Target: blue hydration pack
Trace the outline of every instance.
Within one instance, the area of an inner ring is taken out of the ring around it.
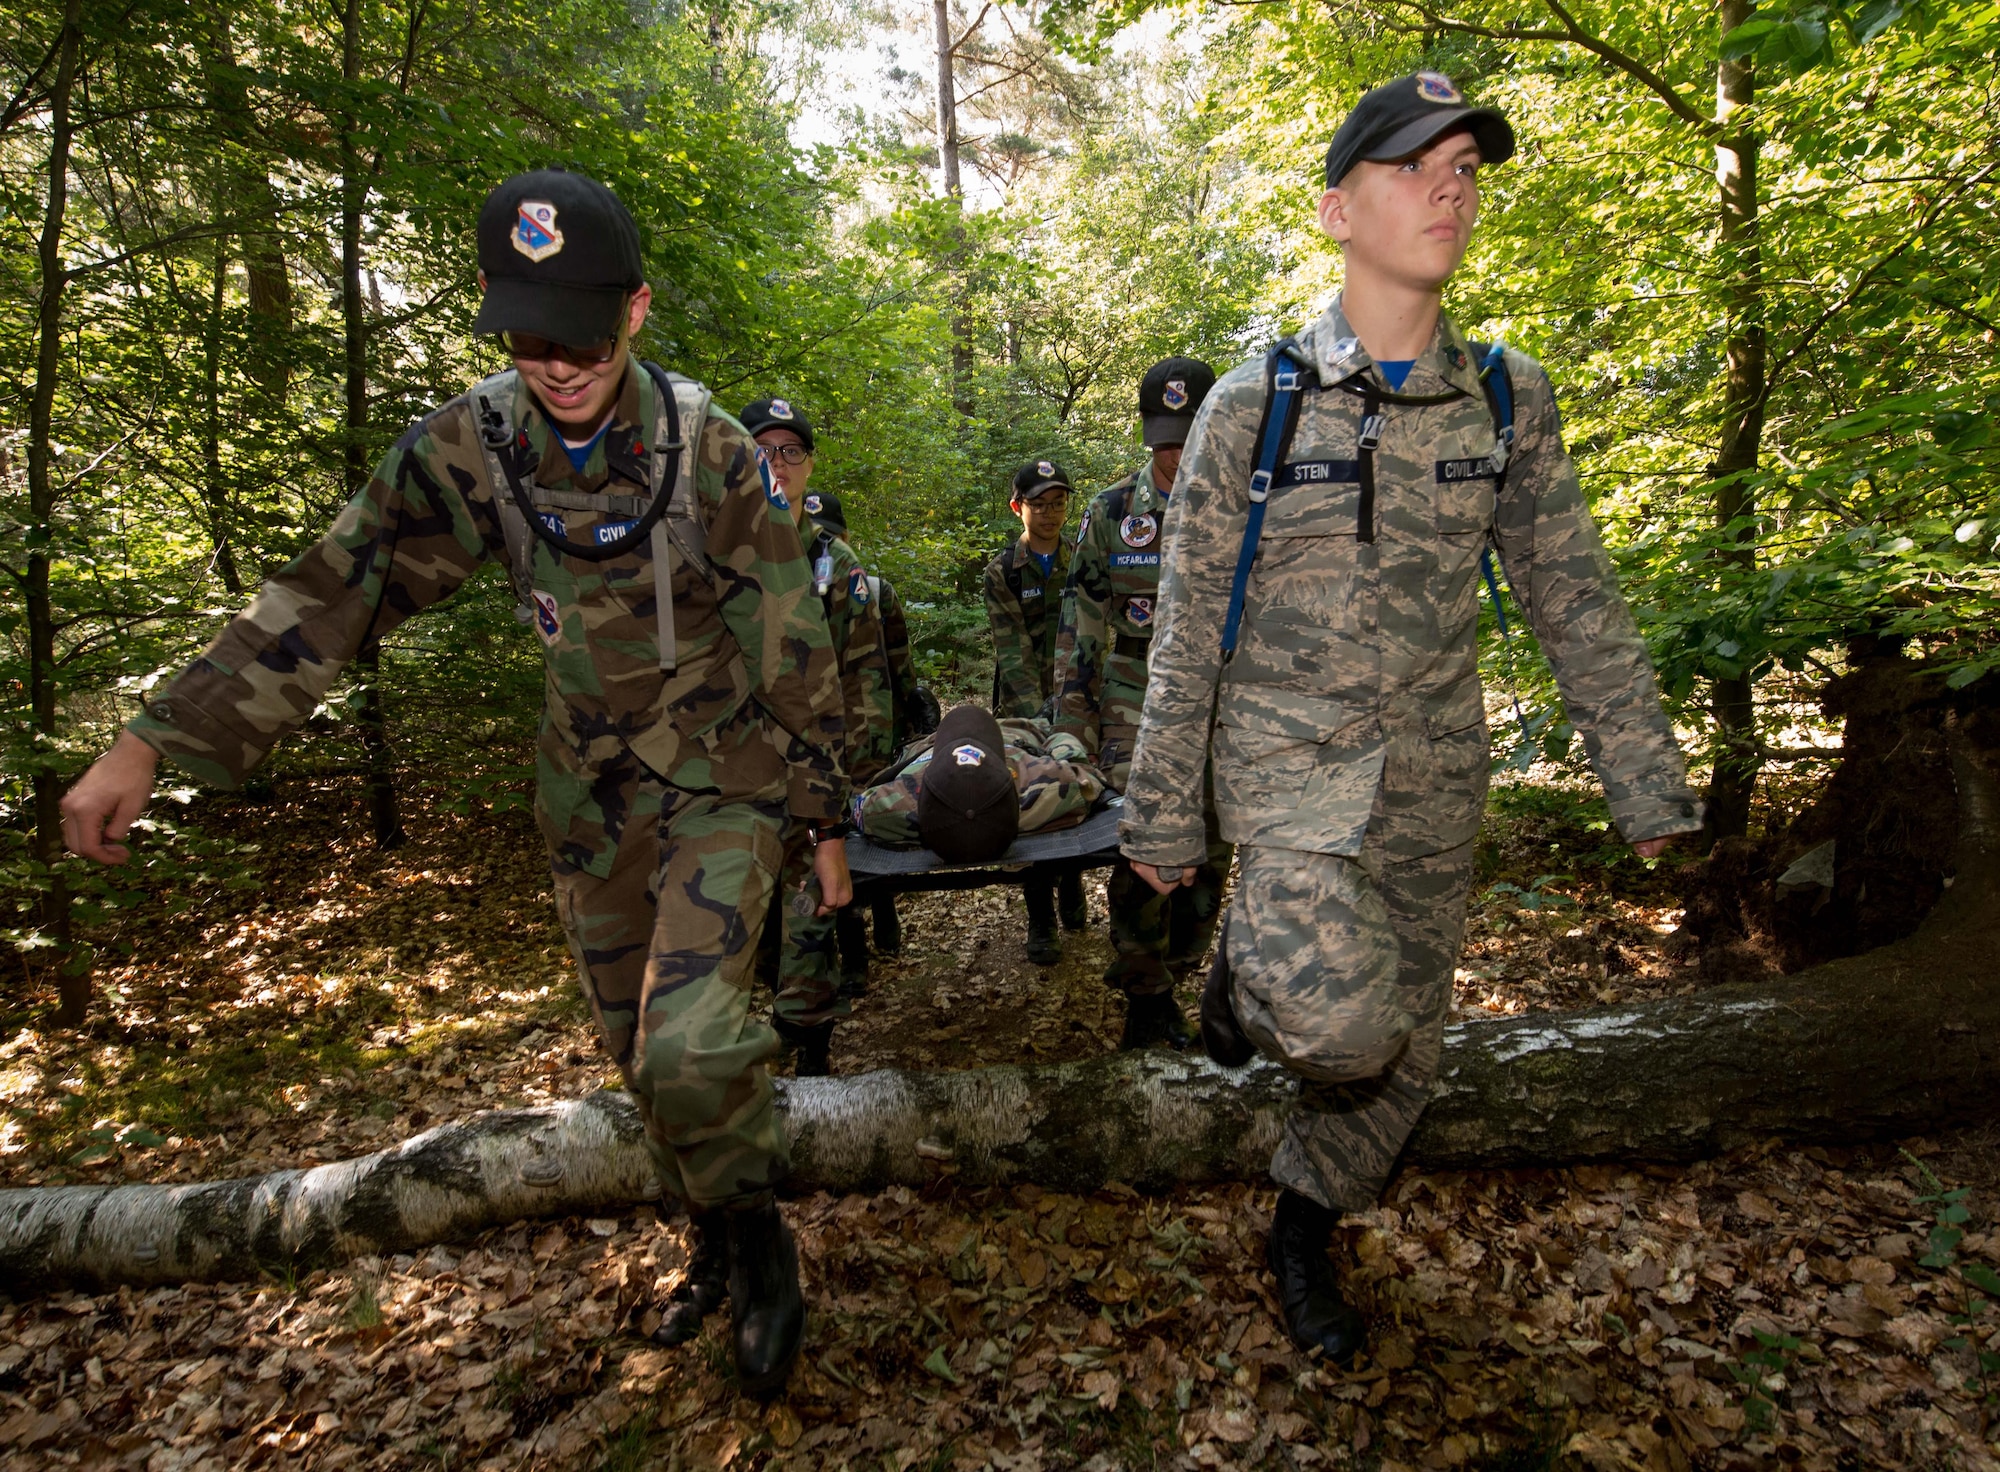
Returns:
[[[1221,648],[1225,662],[1232,657],[1237,645],[1250,572],[1257,554],[1268,498],[1293,437],[1305,390],[1321,388],[1316,367],[1292,337],[1277,341],[1266,354],[1265,371],[1267,392],[1258,434],[1258,460],[1249,482],[1249,513],[1233,577]],[[1386,394],[1371,380],[1341,386],[1363,398],[1363,413],[1358,444],[1359,504],[1357,534],[1361,542],[1374,542],[1374,491],[1373,458],[1386,422],[1380,408],[1385,402],[1424,405],[1449,402],[1460,395],[1414,397]],[[1514,400],[1502,343],[1472,345],[1495,431],[1496,501],[1502,489],[1515,438]],[[1481,570],[1491,596],[1503,639],[1512,639],[1494,565],[1491,531],[1481,554]]]

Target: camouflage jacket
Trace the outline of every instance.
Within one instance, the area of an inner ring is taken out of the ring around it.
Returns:
[[[1169,498],[1155,486],[1149,462],[1092,499],[1079,528],[1073,569],[1063,602],[1057,658],[1057,729],[1077,736],[1093,754],[1100,753],[1105,726],[1137,727],[1147,687],[1149,650],[1157,619],[1157,590]]]
[[[1108,787],[1075,738],[1052,733],[1047,721],[1008,718],[1000,721],[1008,764],[1020,796],[1022,833],[1057,830],[1083,821],[1103,797]],[[891,779],[855,795],[853,820],[870,840],[892,847],[920,846],[916,811],[924,774],[933,756],[932,741],[928,737],[903,751],[902,765]]]
[[[1375,459],[1374,542],[1357,535],[1362,501],[1357,458],[1362,399],[1337,387],[1373,369],[1336,302],[1300,339],[1322,387],[1306,390],[1292,447],[1270,493],[1236,653],[1225,666],[1220,647],[1266,393],[1261,359],[1228,372],[1202,406],[1186,448],[1166,529],[1166,573],[1147,698],[1120,831],[1126,854],[1145,863],[1198,863],[1203,855],[1203,765],[1212,759],[1216,816],[1227,841],[1356,856],[1377,806],[1386,852],[1404,858],[1444,852],[1473,838],[1482,814],[1490,760],[1476,650],[1480,550],[1491,534],[1628,841],[1693,830],[1700,817],[1640,634],[1622,598],[1562,440],[1552,387],[1534,359],[1508,351],[1518,434],[1496,505],[1495,430],[1465,338],[1445,318],[1399,392],[1405,396],[1457,395],[1438,406],[1389,404]]]
[[[995,665],[993,709],[997,716],[1035,717],[1053,694],[1055,654],[1059,611],[1054,607],[1070,567],[1069,548],[1059,539],[1050,572],[1045,575],[1030,553],[1025,534],[989,562],[984,579],[986,609],[994,647]]]
[[[892,749],[899,750],[913,738],[918,721],[915,704],[918,682],[904,609],[892,584],[878,576],[871,580],[876,592],[884,639],[884,648],[895,715],[895,732]]]
[[[866,783],[895,752],[895,714],[882,613],[878,600],[877,581],[869,576],[849,543],[827,526],[813,527],[807,554],[839,666],[846,735],[843,752],[844,768],[855,787]]]
[[[691,495],[708,536],[706,566],[675,556],[672,577],[678,660],[673,674],[660,669],[653,565],[648,545],[603,563],[570,558],[536,541],[533,595],[547,671],[538,764],[539,806],[552,843],[588,823],[590,772],[621,745],[675,785],[732,800],[780,801],[805,822],[833,822],[847,810],[836,664],[798,533],[782,497],[765,479],[749,437],[735,420],[714,409],[700,430],[694,486],[677,485],[675,497]],[[130,730],[206,782],[234,787],[283,735],[311,715],[343,666],[367,642],[450,595],[487,560],[508,560],[494,497],[469,397],[460,395],[408,429],[325,536],[266,582],[248,608],[130,724]],[[523,384],[513,414],[524,482],[551,495],[646,489],[656,386],[637,366],[628,374],[610,424],[578,472]],[[593,511],[544,509],[577,542],[611,519]]]

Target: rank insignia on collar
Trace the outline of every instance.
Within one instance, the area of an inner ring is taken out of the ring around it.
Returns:
[[[1150,514],[1139,514],[1126,517],[1121,524],[1120,535],[1125,544],[1132,547],[1144,547],[1153,543],[1158,531],[1158,520]]]
[[[1466,365],[1467,360],[1463,352],[1454,344],[1448,344],[1445,349],[1446,356],[1454,368],[1463,369]]]
[[[1185,380],[1170,380],[1163,386],[1162,401],[1166,408],[1177,411],[1186,407],[1189,401]]]
[[[1463,96],[1447,76],[1433,71],[1423,71],[1416,74],[1417,89],[1420,96],[1430,102],[1444,104],[1463,103]]]
[[[510,238],[513,248],[533,262],[538,262],[558,254],[564,247],[564,236],[556,224],[556,209],[551,203],[530,200],[521,202],[518,207],[515,227]]]

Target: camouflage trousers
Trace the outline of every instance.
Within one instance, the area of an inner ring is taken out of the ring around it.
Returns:
[[[1473,870],[1472,844],[1420,859],[1388,859],[1371,831],[1360,858],[1246,846],[1224,935],[1238,1020],[1263,1052],[1302,1076],[1306,1084],[1270,1165],[1274,1180],[1331,1208],[1352,1212],[1373,1207],[1427,1100],[1437,1070]]]
[[[1104,975],[1105,982],[1132,997],[1168,993],[1200,962],[1215,935],[1233,850],[1217,833],[1212,801],[1209,808],[1206,854],[1193,883],[1164,897],[1141,879],[1121,855],[1105,880],[1114,956]]]
[[[771,898],[769,914],[757,959],[757,978],[774,993],[774,1016],[785,1023],[814,1028],[849,1015],[851,1007],[840,995],[837,917],[816,915],[822,892],[813,867],[813,850],[804,824],[792,824],[786,830],[780,882]]]
[[[783,803],[717,802],[672,788],[634,760],[598,775],[590,793],[608,819],[600,832],[611,853],[602,877],[579,865],[575,853],[556,850],[552,866],[559,911],[603,1042],[638,1105],[648,1146],[667,1194],[701,1210],[752,1198],[776,1185],[789,1171],[789,1148],[765,1062],[778,1048],[773,1030],[750,1016],[751,970],[782,858]]]

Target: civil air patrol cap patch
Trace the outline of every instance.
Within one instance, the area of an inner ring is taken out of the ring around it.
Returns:
[[[1449,78],[1435,71],[1420,71],[1415,74],[1418,94],[1428,101],[1441,104],[1463,103],[1463,95]]]
[[[521,201],[517,209],[516,223],[511,238],[513,248],[531,261],[539,262],[558,254],[564,247],[564,237],[556,222],[557,209],[552,203],[536,200]]]
[[[960,766],[980,766],[984,760],[984,754],[979,747],[966,743],[955,748],[953,754],[956,764]]]
[[[1172,379],[1167,381],[1163,388],[1162,401],[1166,408],[1176,411],[1184,409],[1189,401],[1186,381],[1182,379]]]

